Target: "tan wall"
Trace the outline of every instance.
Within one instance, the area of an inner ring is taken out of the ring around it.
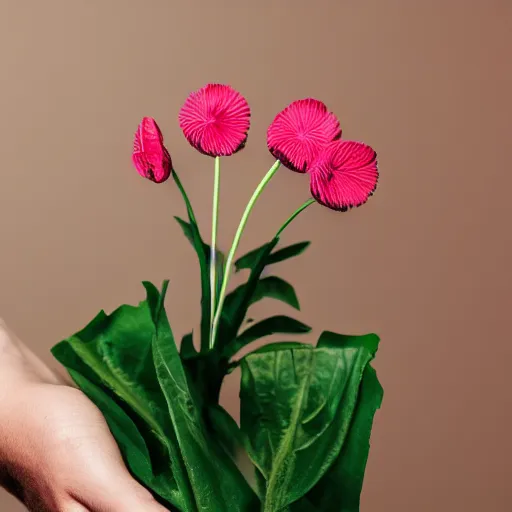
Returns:
[[[184,211],[172,182],[158,187],[139,178],[130,165],[132,133],[143,114],[158,118],[176,164],[206,230],[209,220],[212,161],[193,152],[177,126],[177,113],[188,92],[210,81],[228,82],[247,96],[254,112],[248,148],[223,164],[220,246],[227,248],[247,198],[272,161],[265,148],[265,129],[275,113],[291,100],[310,95],[323,99],[340,117],[346,138],[363,139],[375,147],[380,157],[381,181],[376,195],[363,209],[340,215],[315,205],[287,231],[286,241],[311,239],[314,243],[305,256],[279,269],[281,275],[295,283],[304,308],[300,318],[321,329],[356,332],[377,331],[383,339],[376,366],[386,391],[384,406],[377,417],[362,506],[362,512],[504,512],[512,509],[511,464],[510,357],[512,174],[510,158],[512,2],[505,0],[215,1],[121,0],[0,1],[0,235],[1,239],[0,314],[45,359],[51,345],[84,325],[101,307],[109,310],[124,302],[135,303],[143,296],[139,280],[171,278],[170,317],[179,335],[198,320],[198,270],[191,250],[171,217]],[[307,178],[282,170],[255,210],[242,250],[261,244],[308,194]],[[236,375],[225,390],[225,401],[236,415]],[[0,493],[1,512],[23,510],[12,499]],[[256,313],[276,311],[279,306],[270,302]]]

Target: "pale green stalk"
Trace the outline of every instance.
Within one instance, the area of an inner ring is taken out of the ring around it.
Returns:
[[[212,221],[211,243],[210,252],[210,318],[210,339],[209,343],[210,349],[213,348],[214,339],[213,334],[213,327],[216,303],[216,288],[217,284],[216,265],[216,252],[218,223],[219,201],[220,177],[220,158],[218,155],[215,159],[214,183],[213,192]]]
[[[225,297],[227,288],[236,251],[249,216],[258,198],[268,183],[277,171],[281,164],[278,159],[264,177],[257,187],[247,205],[240,222],[227,258],[225,268],[224,274],[212,327],[210,349],[214,346]]]

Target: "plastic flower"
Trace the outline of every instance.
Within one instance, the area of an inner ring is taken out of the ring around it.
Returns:
[[[156,183],[162,183],[168,179],[172,170],[172,163],[170,155],[163,143],[163,136],[155,120],[150,117],[144,117],[139,126],[134,138],[134,147],[132,155],[132,160],[135,167],[140,175]]]
[[[376,189],[378,178],[378,172],[376,152],[369,146],[359,142],[339,140],[331,143],[322,150],[313,162],[309,170],[311,182],[310,186],[313,197],[320,203],[334,210],[346,211],[350,208],[363,205]]]
[[[228,85],[216,84],[210,84],[190,94],[179,113],[179,123],[188,142],[200,152],[213,157],[231,155],[243,148],[247,139],[248,132],[250,125],[250,108],[245,98],[238,92]]]
[[[329,111],[324,103],[315,99],[308,98],[293,102],[276,116],[267,131],[267,143],[269,150],[275,158],[281,161],[285,166],[294,171],[304,173],[321,150],[329,143],[341,137],[341,130],[339,122],[335,115]]]

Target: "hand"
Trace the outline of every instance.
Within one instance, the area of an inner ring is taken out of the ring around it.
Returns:
[[[81,391],[66,385],[13,335],[0,320],[0,483],[21,500],[32,512],[164,512],[166,509],[157,504],[149,492],[133,479],[124,465],[118,448],[101,413]]]

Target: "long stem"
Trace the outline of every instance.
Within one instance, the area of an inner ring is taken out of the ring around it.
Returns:
[[[281,163],[278,159],[264,177],[254,192],[246,207],[241,219],[226,261],[224,275],[220,291],[212,328],[212,338],[211,346],[214,346],[220,318],[227,288],[233,263],[234,257],[249,216],[254,205],[264,189],[279,168]]]
[[[173,178],[181,193],[184,200],[188,215],[189,215],[189,220],[195,224],[197,223],[192,207],[191,203],[185,190],[175,170],[173,170],[172,173]]]
[[[212,219],[211,246],[210,251],[210,334],[209,349],[213,348],[213,323],[215,314],[216,300],[217,274],[216,276],[216,252],[218,223],[219,201],[220,177],[220,157],[216,156],[215,161],[214,183],[213,194]]]
[[[304,210],[309,206],[317,201],[313,198],[310,198],[299,207],[286,221],[276,233],[276,237],[279,237],[289,224]]]

